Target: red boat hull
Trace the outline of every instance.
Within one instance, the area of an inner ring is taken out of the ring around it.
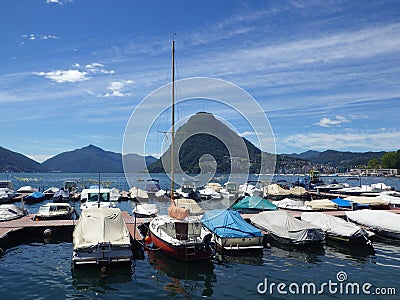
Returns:
[[[204,243],[190,244],[184,244],[177,246],[171,244],[161,239],[157,236],[153,234],[150,229],[150,234],[154,247],[158,249],[168,255],[172,257],[176,258],[180,260],[194,260],[209,259],[212,254],[210,247]]]

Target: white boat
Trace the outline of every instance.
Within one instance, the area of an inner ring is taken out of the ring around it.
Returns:
[[[186,183],[182,184],[180,188],[176,190],[176,193],[182,198],[198,200],[202,199],[201,198],[200,194],[195,185],[194,182],[188,182]]]
[[[130,240],[130,235],[122,216],[121,211],[117,208],[99,208],[95,209],[87,209],[83,210],[79,219],[74,229],[73,236],[73,252],[72,261],[75,266],[86,264],[106,265],[116,263],[130,263],[132,259],[132,254]]]
[[[257,185],[261,182],[257,181],[254,181],[250,180],[245,184],[239,185],[239,196],[254,196],[263,197],[263,188],[265,187],[260,187]],[[253,183],[257,184],[255,185],[251,184]]]
[[[354,211],[346,211],[345,213],[347,218],[351,221],[360,225],[367,227],[378,235],[380,235],[393,238],[400,239],[400,215],[394,213],[381,210],[358,210]]]
[[[28,213],[26,209],[20,207],[14,204],[1,204],[0,207],[0,222],[4,221],[8,221],[20,218],[24,216]]]
[[[358,204],[360,204],[367,205],[377,207],[384,207],[389,206],[389,202],[379,197],[357,196],[349,196],[343,199],[346,200],[351,201]]]
[[[224,198],[229,200],[232,201],[237,199],[239,195],[238,183],[236,182],[228,182],[226,183],[225,183],[223,188],[220,191],[220,192],[223,197]]]
[[[34,188],[31,186],[24,186],[20,187],[17,191],[17,193],[26,193],[28,194],[33,193],[39,190],[35,188]]]
[[[156,205],[157,204],[147,203],[142,203],[138,202],[132,212],[132,214],[139,218],[147,218],[154,217],[158,215],[158,209]]]
[[[327,238],[337,241],[346,243],[350,245],[371,245],[371,242],[369,238],[369,235],[366,230],[360,227],[355,224],[340,218],[319,212],[304,212],[301,216],[301,220],[305,221],[321,228],[325,233]]]
[[[140,189],[136,187],[132,187],[129,191],[130,193],[130,197],[131,199],[135,199],[139,201],[147,200],[149,198],[148,193],[144,190]]]
[[[263,197],[267,198],[268,199],[273,199],[278,200],[283,199],[290,196],[291,194],[291,192],[287,189],[282,188],[281,186],[275,183],[276,184],[271,184],[264,187],[263,193]]]
[[[3,180],[1,181],[0,182],[0,203],[6,203],[10,201],[16,195],[13,184],[12,183],[10,180]]]
[[[90,208],[112,208],[116,206],[115,202],[111,201],[111,190],[107,188],[103,188],[94,187],[87,189],[83,189],[81,195],[81,201],[83,202],[80,207],[81,209],[82,210]]]
[[[222,195],[218,192],[217,192],[211,188],[206,186],[202,189],[199,189],[199,191],[201,199],[206,200],[218,200],[222,199]]]
[[[387,192],[383,192],[379,193],[378,197],[383,200],[387,202],[394,208],[400,208],[400,194],[399,192],[391,191],[390,192],[386,191]]]
[[[42,192],[44,193],[46,198],[49,199],[49,198],[53,198],[53,197],[60,189],[56,187],[51,187],[47,189]]]
[[[336,193],[352,195],[358,196],[356,195],[367,194],[380,193],[380,192],[393,190],[393,188],[389,186],[388,186],[384,183],[373,183],[375,184],[364,185],[353,187],[349,187],[335,190]]]
[[[256,227],[266,231],[268,235],[279,243],[291,245],[321,245],[325,240],[325,235],[322,229],[309,223],[296,219],[290,214],[282,210],[276,211],[265,211],[251,217],[250,220]]]
[[[70,219],[73,217],[72,216],[75,212],[74,208],[69,205],[71,204],[65,203],[48,203],[41,206],[38,211],[34,216],[33,219],[36,220],[60,219]]]
[[[273,201],[272,203],[281,209],[293,210],[302,211],[310,211],[313,209],[309,206],[304,205],[304,201],[299,200],[295,200],[288,198],[286,198],[278,201]]]
[[[112,202],[116,202],[120,200],[121,196],[121,194],[119,190],[120,189],[115,188],[111,188],[110,193],[110,199]]]

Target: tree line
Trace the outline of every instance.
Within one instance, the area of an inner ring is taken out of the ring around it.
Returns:
[[[400,148],[399,150],[385,153],[381,158],[377,158],[371,159],[368,163],[368,168],[373,169],[380,169],[378,168],[387,169],[400,169]]]

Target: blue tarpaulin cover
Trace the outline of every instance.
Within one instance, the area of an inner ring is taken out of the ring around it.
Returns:
[[[352,201],[346,200],[339,197],[336,198],[331,200],[333,202],[337,204],[339,208],[351,208],[352,206]],[[360,208],[368,208],[369,206],[370,205],[357,204],[357,207]]]
[[[203,225],[218,236],[223,238],[252,237],[259,236],[263,236],[260,230],[245,221],[238,212],[230,209],[216,209],[208,211],[202,216],[201,221]]]

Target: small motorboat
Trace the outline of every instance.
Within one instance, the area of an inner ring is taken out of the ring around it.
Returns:
[[[135,200],[140,201],[147,200],[149,197],[148,193],[144,190],[140,189],[136,187],[133,187],[129,190],[130,194],[130,198]]]
[[[131,249],[130,234],[128,229],[123,219],[120,209],[116,208],[89,208],[82,211],[81,215],[74,229],[73,236],[73,252],[72,261],[75,266],[87,264],[102,265],[108,265],[116,263],[130,263],[133,257]]]
[[[149,218],[157,216],[158,212],[158,210],[156,204],[148,203],[142,203],[138,202],[132,212],[133,215],[139,218]]]
[[[34,188],[31,186],[24,186],[20,187],[17,191],[17,193],[24,194],[28,194],[33,193],[39,190],[35,188]]]
[[[338,205],[330,200],[328,199],[316,199],[318,200],[305,201],[304,203],[305,205],[310,207],[311,209],[315,211],[320,210],[336,210],[338,209]]]
[[[89,208],[112,208],[116,206],[115,202],[111,201],[111,190],[107,188],[99,187],[101,188],[93,186],[92,188],[82,190],[81,199],[82,203],[80,208],[83,210]]]
[[[45,198],[45,194],[37,191],[34,192],[28,195],[23,198],[25,202],[30,203],[36,203],[44,200]]]
[[[210,199],[217,200],[222,199],[222,195],[220,193],[209,187],[204,187],[203,189],[199,189],[200,196],[202,200],[212,200]]]
[[[239,211],[243,213],[257,213],[266,210],[278,210],[277,206],[268,200],[260,197],[258,196],[244,196],[246,197],[241,197],[237,199],[233,205],[230,207],[233,209]]]
[[[297,219],[290,214],[282,210],[277,211],[265,211],[251,217],[250,219],[253,224],[260,229],[265,230],[270,237],[280,243],[295,246],[305,246],[320,245],[324,243],[325,239],[325,234],[323,230],[317,226],[311,224]]]
[[[285,198],[285,199],[277,201],[273,201],[272,203],[278,207],[280,209],[292,210],[303,211],[310,211],[313,209],[310,207],[305,205],[304,202],[305,201],[298,200],[294,200],[289,198]]]
[[[350,221],[360,225],[365,226],[377,234],[382,236],[391,238],[400,239],[400,215],[391,212],[380,210],[358,210],[354,211],[345,211],[346,216]]]
[[[25,209],[18,206],[14,204],[1,204],[0,207],[0,222],[4,221],[8,221],[20,218],[26,215],[27,215],[28,211]]]
[[[59,189],[58,191],[54,193],[53,197],[53,201],[56,202],[68,202],[70,199],[70,195],[68,191],[69,190]]]
[[[271,184],[264,187],[264,192],[263,196],[266,198],[276,200],[280,200],[290,196],[291,195],[291,191],[289,189],[285,189],[280,186],[279,184],[275,183],[276,184]]]
[[[230,200],[230,201],[235,200],[238,198],[238,194],[239,192],[238,187],[238,183],[236,182],[229,182],[225,183],[223,188],[219,191],[224,198]]]
[[[208,211],[202,216],[201,221],[206,228],[212,233],[212,241],[214,242],[217,249],[223,252],[230,251],[257,250],[261,250],[263,247],[263,235],[259,229],[248,223],[244,220],[238,212],[230,209],[216,209]]]
[[[301,220],[312,224],[321,228],[325,233],[327,238],[335,241],[342,242],[346,243],[350,245],[372,245],[371,241],[370,241],[368,232],[364,229],[360,227],[355,224],[340,218],[319,212],[304,212],[301,216]]]
[[[34,215],[33,219],[36,220],[62,219],[71,219],[73,214],[75,213],[75,212],[74,208],[69,205],[71,204],[65,203],[49,203],[42,205],[39,209],[36,215]]]
[[[55,193],[57,193],[60,189],[56,187],[51,187],[43,191],[44,194],[46,199],[50,199],[54,197]]]

